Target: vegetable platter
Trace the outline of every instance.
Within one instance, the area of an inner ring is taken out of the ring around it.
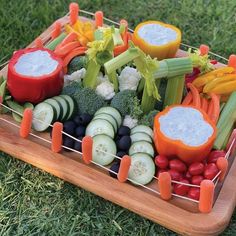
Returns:
[[[236,164],[234,160],[236,143],[235,117],[236,99],[236,55],[231,55],[228,60],[209,52],[209,46],[203,45],[194,49],[181,43],[181,30],[172,25],[157,21],[148,21],[139,23],[134,31],[128,28],[128,22],[123,19],[118,23],[111,21],[103,16],[103,12],[99,11],[94,14],[80,9],[77,3],[70,3],[69,13],[55,22],[26,48],[15,52],[0,73],[0,150],[106,199],[181,234],[188,235],[216,235],[223,231],[229,222],[236,204]],[[180,50],[182,46],[187,46],[188,51]],[[225,64],[218,62],[222,59]]]

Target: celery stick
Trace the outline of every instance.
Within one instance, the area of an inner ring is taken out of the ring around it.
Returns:
[[[1,75],[0,78],[0,86],[4,80],[4,79]]]
[[[107,75],[109,79],[110,82],[113,83],[114,87],[114,90],[117,94],[119,85],[118,83],[118,79],[117,76],[116,71],[112,71],[114,72],[110,72],[112,73]]]
[[[226,103],[224,102],[220,104],[220,114],[222,112],[223,108],[224,108]]]
[[[171,105],[178,104],[180,104],[182,100],[183,93],[185,81],[185,76],[183,75],[179,76],[173,77],[172,78],[168,78],[167,82],[167,86],[165,96],[164,103],[164,107]]]
[[[7,85],[7,81],[5,79],[0,86],[0,95],[4,101],[5,97],[6,91],[7,87],[6,89]]]
[[[56,46],[63,41],[63,40],[67,35],[67,34],[63,32],[64,33],[62,33],[56,38],[50,42],[44,47],[47,48],[51,50],[55,50]]]
[[[138,93],[142,92],[144,88],[145,83],[145,79],[143,78],[142,77],[140,81],[137,89]]]

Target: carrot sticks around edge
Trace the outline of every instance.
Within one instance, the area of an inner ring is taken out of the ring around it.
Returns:
[[[209,213],[211,210],[213,205],[214,189],[214,183],[210,180],[203,180],[200,185],[200,191],[199,208],[200,212],[205,213]]]
[[[91,136],[85,136],[82,140],[82,157],[83,161],[87,164],[90,164],[92,160],[92,152],[93,144],[93,140]]]
[[[53,124],[52,135],[51,150],[56,153],[61,151],[62,147],[62,138],[63,124],[60,122],[56,122]]]
[[[206,98],[202,97],[201,100],[201,109],[207,113],[208,109],[208,100]]]
[[[38,48],[43,48],[44,47],[42,39],[39,37],[35,39],[35,47]]]
[[[0,97],[0,104],[4,103],[3,102],[3,99],[1,95]]]
[[[187,94],[182,102],[182,105],[190,105],[192,101],[193,97],[191,91],[189,91],[188,94]]]
[[[167,172],[163,172],[159,174],[158,180],[158,184],[161,198],[165,200],[169,200],[170,199],[172,194],[171,189],[171,177],[169,173]]]
[[[232,56],[231,54],[229,58],[228,65],[229,67],[233,67],[236,71],[236,55],[232,54]]]
[[[120,182],[125,182],[127,180],[128,176],[129,169],[131,164],[131,157],[127,155],[125,155],[121,160],[119,170],[117,177]]]
[[[193,84],[189,83],[188,82],[187,86],[190,90],[192,94],[193,100],[193,106],[198,107],[196,108],[201,108],[201,102],[200,95],[198,90]]]
[[[226,174],[228,167],[228,160],[224,157],[219,157],[217,160],[216,164],[218,168],[221,172],[219,176],[219,180],[222,181],[223,181],[224,178]]]
[[[202,44],[202,46],[201,44],[199,48],[201,56],[207,55],[209,52],[209,46],[204,44]]]
[[[73,25],[75,24],[78,18],[79,10],[79,6],[78,4],[73,2],[74,3],[70,3],[69,8],[70,15],[69,16],[70,20],[70,24]]]
[[[216,124],[218,120],[220,113],[220,97],[213,93],[210,94],[211,98],[211,101],[210,106],[211,106],[209,110],[208,115],[212,121]]]
[[[61,23],[58,21],[57,20],[54,24],[54,29],[51,33],[51,38],[52,40],[56,38],[60,35],[62,26],[61,27]]]
[[[99,11],[95,12],[95,26],[96,28],[104,26],[103,25],[103,12],[102,11]]]
[[[28,108],[26,108],[23,113],[23,115],[20,127],[20,136],[23,138],[27,138],[31,130],[33,115],[32,109]]]

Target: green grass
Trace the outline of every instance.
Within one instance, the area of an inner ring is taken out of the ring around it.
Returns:
[[[0,154],[0,235],[103,235],[174,235],[174,233],[158,225],[79,188],[64,182],[46,173],[14,159],[3,153]],[[106,16],[117,21],[121,18],[126,18],[132,27],[142,20],[155,19],[174,24],[182,29],[184,42],[198,47],[202,42],[211,46],[211,50],[227,57],[236,50],[236,42],[235,38],[236,32],[236,15],[235,11],[236,5],[235,0],[221,1],[193,1],[187,0],[179,1],[149,0],[148,2],[139,0],[128,1],[124,0],[96,0],[84,1],[80,0],[80,8],[93,11],[102,9]],[[55,0],[14,0],[0,0],[0,64],[9,58],[14,51],[27,45],[55,20],[65,14],[68,10],[69,1]],[[223,235],[236,235],[236,212],[229,226]]]

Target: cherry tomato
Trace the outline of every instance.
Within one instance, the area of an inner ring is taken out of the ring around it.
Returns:
[[[179,184],[175,184],[174,187],[173,192],[174,190],[174,194],[175,193],[182,196],[186,195],[188,192],[190,187],[186,185]],[[183,179],[179,182],[188,183],[190,182],[186,179]]]
[[[215,151],[211,151],[209,155],[208,154],[207,163],[216,163],[217,159],[220,157],[225,157],[226,154],[224,150],[213,150]]]
[[[188,170],[185,175],[185,178],[189,180],[193,179],[192,178],[192,176],[189,172]]]
[[[209,163],[211,164],[207,164],[205,167],[204,174],[205,179],[207,179],[211,180],[215,177],[219,170],[218,169],[215,163]]]
[[[159,155],[155,157],[155,163],[159,168],[164,169],[168,167],[169,163],[168,158],[166,156],[162,155]]]
[[[184,176],[179,172],[175,170],[171,169],[167,171],[170,173],[172,181],[173,180],[178,181]]]
[[[165,169],[159,169],[157,173],[157,178],[158,178],[160,173],[167,172],[169,171]]]
[[[190,165],[188,170],[191,175],[201,175],[204,171],[204,165],[200,162],[196,162],[194,163],[193,163]]]
[[[184,163],[178,159],[172,159],[174,160],[170,160],[169,165],[170,169],[175,170],[179,172],[185,172],[187,169],[186,165]]]
[[[200,194],[200,188],[195,187],[191,187],[188,192],[188,197],[196,200],[199,200]]]
[[[196,175],[192,177],[191,182],[192,184],[196,185],[200,185],[200,184],[204,179],[205,178],[201,175]]]

